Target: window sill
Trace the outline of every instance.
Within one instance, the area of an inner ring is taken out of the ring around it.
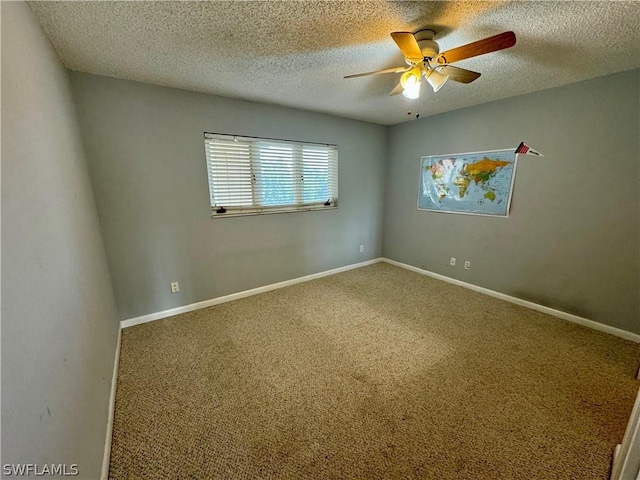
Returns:
[[[336,205],[327,206],[322,205],[322,206],[297,207],[295,208],[280,208],[234,212],[233,210],[229,210],[225,213],[216,213],[214,209],[211,218],[213,219],[228,218],[249,216],[264,215],[301,212],[316,211],[326,211],[335,210],[339,207]]]

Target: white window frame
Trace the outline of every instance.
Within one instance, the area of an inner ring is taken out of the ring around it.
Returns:
[[[204,140],[212,218],[225,218],[238,216],[335,209],[338,205],[338,150],[336,145],[332,145],[265,138],[212,133],[205,132]],[[281,196],[294,198],[277,205],[278,192],[273,189],[278,185],[282,185]],[[318,190],[322,190],[326,197],[319,198]],[[304,171],[305,167],[312,172],[305,177]],[[310,198],[305,202],[305,189]]]

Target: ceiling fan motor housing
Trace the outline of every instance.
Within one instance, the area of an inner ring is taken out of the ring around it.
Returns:
[[[430,29],[424,29],[413,33],[424,57],[434,59],[439,53],[439,46],[434,40],[435,32]]]

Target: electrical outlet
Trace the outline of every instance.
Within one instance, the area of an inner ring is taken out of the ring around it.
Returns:
[[[422,265],[421,263],[421,267],[423,270],[427,270],[427,265],[423,263]]]
[[[179,282],[172,282],[171,285],[171,293],[177,293],[180,291],[179,286]]]
[[[450,266],[455,266],[456,264],[456,259],[455,257],[451,257],[449,263]]]
[[[471,266],[471,262],[469,261],[465,261],[464,264],[464,269],[466,270],[470,270]]]
[[[359,249],[360,253],[363,253],[364,251],[364,245],[360,245]]]

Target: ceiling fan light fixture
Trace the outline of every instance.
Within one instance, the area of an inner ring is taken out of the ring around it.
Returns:
[[[404,89],[402,93],[404,97],[408,98],[409,99],[415,99],[419,98],[420,81],[411,86]]]
[[[417,69],[412,69],[402,75],[400,83],[403,88],[402,94],[407,98],[411,99],[415,99],[419,98],[420,82],[421,72]]]
[[[441,73],[434,69],[433,69],[426,75],[427,81],[431,86],[435,92],[439,91],[449,78],[449,75],[445,75]]]

